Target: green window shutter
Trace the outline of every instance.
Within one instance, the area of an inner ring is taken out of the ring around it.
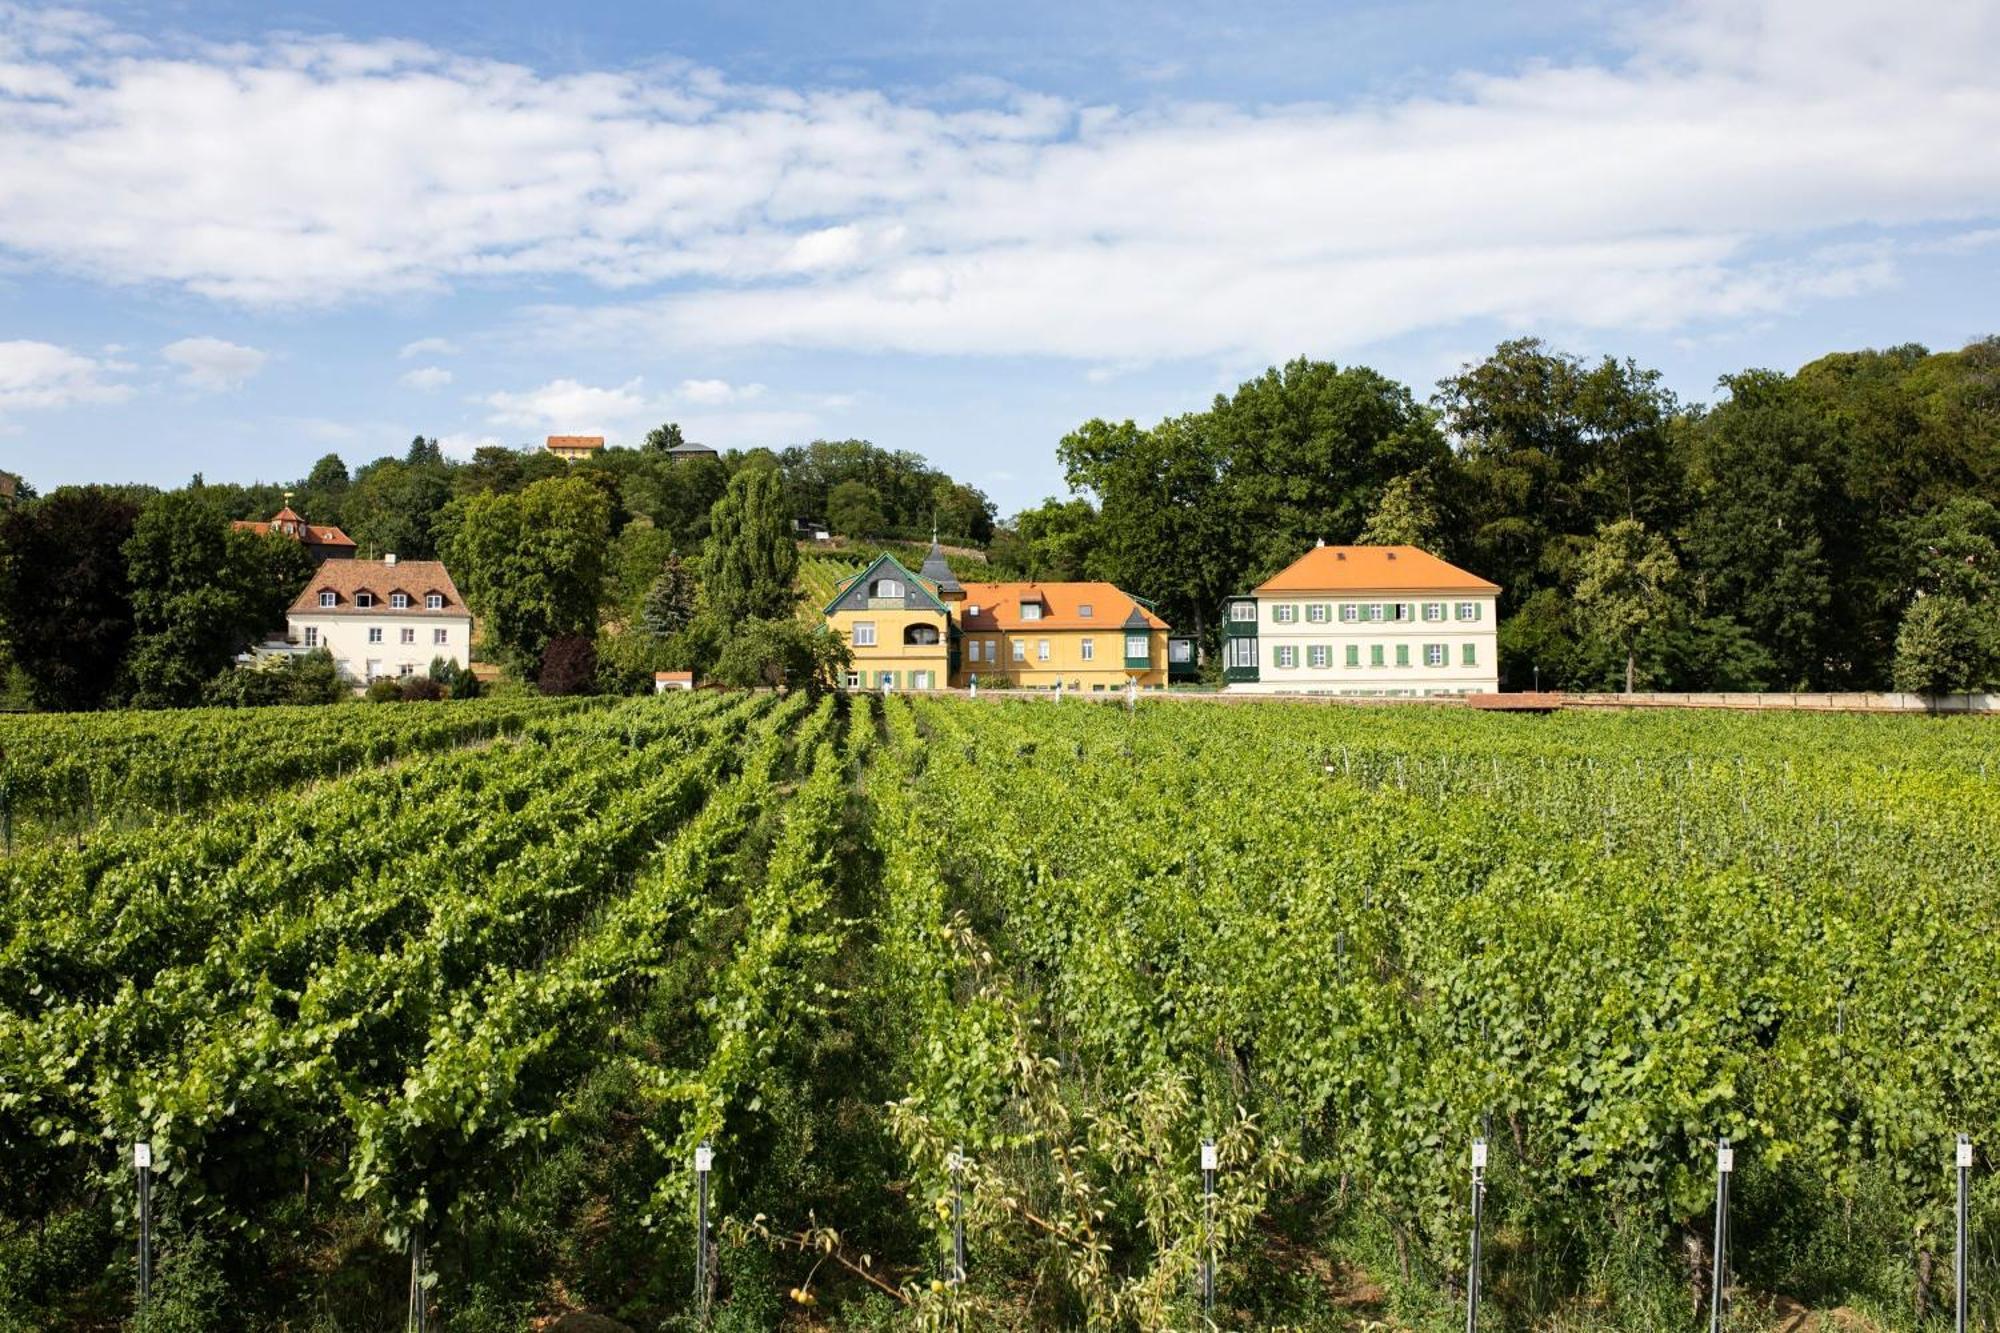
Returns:
[[[1385,666],[1385,650],[1383,644],[1370,645],[1370,665],[1376,667]]]
[[[1345,650],[1345,665],[1351,668],[1360,666],[1359,645],[1349,644]]]
[[[1410,664],[1409,645],[1399,643],[1396,647],[1396,666],[1401,667],[1408,667]]]
[[[1476,644],[1471,643],[1465,643],[1462,647],[1462,665],[1467,666],[1477,666]]]

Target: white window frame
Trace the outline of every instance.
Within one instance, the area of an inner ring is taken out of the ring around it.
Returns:
[[[1344,603],[1340,605],[1339,618],[1342,623],[1356,623],[1361,619],[1360,605],[1352,603]]]
[[[1323,670],[1328,668],[1330,660],[1330,650],[1327,644],[1312,644],[1308,650],[1308,663],[1311,668],[1317,670]]]
[[[1051,660],[1051,641],[1047,639],[1039,639],[1037,643],[1037,662],[1047,662]]]
[[[1422,619],[1428,623],[1443,622],[1446,618],[1446,607],[1444,603],[1438,602],[1427,602],[1422,604]]]
[[[413,676],[416,670],[414,664],[405,662],[399,665],[398,672],[399,678],[407,678]]]
[[[1416,604],[1410,603],[1397,602],[1392,604],[1394,609],[1392,619],[1398,623],[1409,623],[1416,619]]]
[[[1041,621],[1043,607],[1039,602],[1025,601],[1020,604],[1020,620],[1025,621]]]
[[[1027,645],[1024,639],[1015,639],[1011,641],[1013,663],[1025,663],[1027,659],[1026,651]]]
[[[379,644],[383,642],[383,631],[381,627],[369,627],[367,634],[367,641],[371,644]]]
[[[1285,644],[1274,646],[1273,666],[1279,669],[1295,669],[1297,662],[1297,651],[1295,645]]]
[[[967,663],[976,663],[980,661],[980,641],[976,639],[967,640]]]
[[[1371,623],[1382,623],[1385,619],[1385,609],[1383,603],[1371,603],[1366,605],[1366,620]]]
[[[408,594],[400,592],[391,593],[390,604],[392,609],[405,610],[410,608],[410,600]]]
[[[1080,641],[1081,660],[1088,662],[1094,661],[1094,638],[1084,637]]]
[[[1330,608],[1328,604],[1315,603],[1307,605],[1307,619],[1309,623],[1321,624],[1328,623],[1330,616]]]
[[[900,580],[893,578],[881,578],[876,581],[871,590],[871,597],[882,598],[903,598],[906,594],[904,587]]]
[[[319,646],[319,630],[317,626],[305,626],[304,631],[304,645],[308,648],[313,648]]]
[[[428,593],[426,597],[426,609],[433,610],[442,610],[444,605],[444,596],[439,593]]]
[[[1129,658],[1146,658],[1150,663],[1150,647],[1149,636],[1140,634],[1126,635],[1125,642],[1125,656]]]
[[[400,632],[400,643],[408,645],[415,645],[415,631],[414,627],[403,627]]]
[[[1233,623],[1255,623],[1258,618],[1257,604],[1253,601],[1239,601],[1232,604],[1230,610],[1230,618]]]
[[[1456,604],[1455,613],[1456,620],[1462,622],[1477,622],[1481,619],[1479,602],[1460,602]]]
[[[1273,623],[1280,624],[1296,624],[1298,608],[1295,604],[1283,603],[1273,605]]]
[[[861,673],[856,670],[851,670],[844,673],[843,680],[845,689],[860,689]]]
[[[319,606],[323,608],[330,608],[337,605],[337,594],[330,590],[322,590],[319,594]]]
[[[433,646],[447,646],[449,641],[449,630],[444,627],[434,628]]]
[[[372,608],[374,604],[374,595],[370,592],[358,592],[355,596],[355,605],[359,608]]]
[[[1431,668],[1447,667],[1449,660],[1448,645],[1435,643],[1428,643],[1423,646],[1424,666]]]
[[[854,622],[852,629],[852,644],[856,647],[869,647],[878,646],[875,622]]]
[[[1255,668],[1258,664],[1258,657],[1255,640],[1247,638],[1231,638],[1226,641],[1226,666],[1232,668]]]

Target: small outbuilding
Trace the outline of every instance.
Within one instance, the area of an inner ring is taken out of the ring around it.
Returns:
[[[654,673],[655,692],[663,694],[672,691],[692,691],[695,686],[695,677],[693,671],[659,671]]]

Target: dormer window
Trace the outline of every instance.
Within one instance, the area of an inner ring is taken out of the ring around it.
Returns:
[[[884,578],[876,581],[871,590],[871,596],[879,598],[902,598],[905,594],[904,586],[899,579],[889,578]]]
[[[390,603],[392,609],[404,610],[410,608],[410,598],[408,594],[403,592],[396,592],[391,594]]]
[[[441,610],[444,606],[444,598],[441,593],[433,592],[427,594],[425,604],[428,610]]]
[[[337,605],[337,594],[331,590],[322,590],[318,595],[318,605],[323,608],[331,608]]]
[[[1078,606],[1077,611],[1079,618],[1092,618],[1094,615],[1094,605],[1089,603],[1083,603]]]
[[[1020,620],[1025,621],[1039,621],[1043,614],[1043,607],[1040,603],[1032,602],[1022,602],[1020,606]]]
[[[968,618],[977,618],[981,613],[981,609],[980,604],[972,603],[966,607],[966,614]]]
[[[376,602],[373,592],[362,591],[355,594],[355,604],[357,608],[372,608]]]

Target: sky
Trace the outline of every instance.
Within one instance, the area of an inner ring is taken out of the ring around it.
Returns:
[[[584,432],[631,444],[665,419],[718,448],[855,438],[919,452],[1012,512],[1064,490],[1055,444],[1090,417],[1156,422],[1295,356],[1371,365],[1428,397],[1438,379],[1513,336],[1656,366],[1684,398],[1713,402],[1719,376],[1754,366],[1789,370],[1828,351],[1914,342],[1948,349],[2000,329],[2000,4],[1926,0],[1887,13],[1875,0],[1406,0],[1402,3],[1127,3],[711,2],[139,3],[56,8],[0,2],[0,465],[35,483],[295,479],[329,451],[355,465],[433,435],[452,453]]]

